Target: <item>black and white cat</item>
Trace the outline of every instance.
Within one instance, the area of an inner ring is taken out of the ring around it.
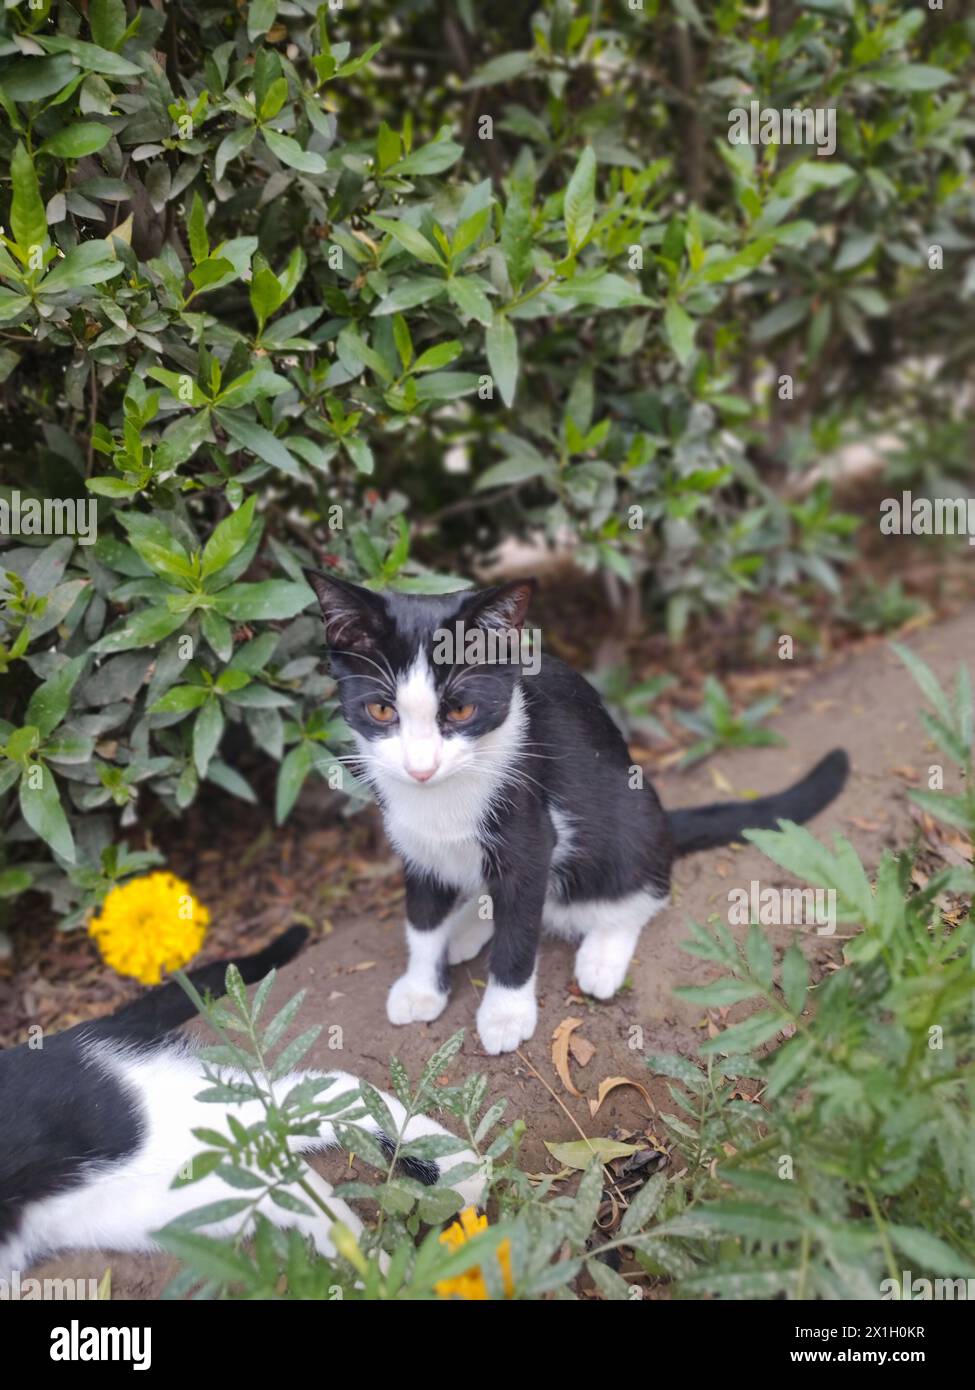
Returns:
[[[216,1173],[179,1189],[170,1183],[202,1144],[191,1131],[202,1126],[229,1134],[228,1113],[246,1126],[263,1117],[260,1101],[221,1105],[196,1099],[209,1085],[191,1044],[170,1031],[194,1016],[193,1005],[175,982],[154,990],[110,1017],[64,1031],[35,1049],[26,1044],[0,1052],[0,1279],[9,1280],[49,1254],[80,1250],[149,1252],[159,1248],[152,1234],[181,1214],[232,1195]],[[245,981],[254,982],[296,954],[308,932],[295,926],[262,952],[236,961]],[[276,1225],[306,1232],[322,1254],[332,1254],[329,1218],[289,1212],[264,1200],[258,1208]],[[362,1113],[355,1098],[360,1081],[346,1073],[303,1071],[274,1082],[281,1097],[303,1078],[329,1076],[333,1083],[315,1096],[320,1103],[349,1094],[349,1106],[336,1117]],[[459,1163],[477,1161],[470,1150],[431,1162],[405,1158],[398,1164],[408,1175],[429,1185],[445,1179]],[[413,1116],[403,1128],[405,1110],[396,1097],[380,1092],[405,1141],[448,1131],[427,1116]],[[362,1223],[319,1174],[308,1168],[303,1176],[335,1216],[358,1235]],[[332,1122],[322,1122],[317,1134],[292,1141],[296,1152],[311,1152],[335,1145]],[[198,990],[223,994],[224,962],[191,973]],[[455,1184],[470,1206],[479,1204],[485,1181],[476,1174]],[[368,1116],[354,1122],[372,1132],[388,1155],[394,1151],[394,1137],[383,1134]],[[242,1219],[238,1217],[198,1229],[210,1235],[235,1235]],[[227,1081],[246,1079],[231,1068],[215,1068]]]
[[[667,813],[632,761],[624,740],[589,682],[547,653],[524,662],[519,642],[491,644],[477,637],[521,633],[535,581],[437,596],[378,593],[308,569],[326,624],[326,637],[344,716],[359,748],[353,763],[377,796],[386,832],[405,864],[408,968],[390,989],[386,1013],[393,1024],[434,1020],[448,1003],[448,966],[473,958],[492,937],[489,980],[477,1013],[477,1030],[487,1054],[511,1051],[532,1036],[536,1024],[535,975],[538,942],[542,927],[579,941],[574,973],[583,992],[607,1000],[622,986],[641,929],[667,903],[674,856],[735,841],[746,828],[776,828],[780,817],[803,822],[827,805],[841,790],[849,767],[845,753],[836,749],[789,791],[745,803],[724,803]]]

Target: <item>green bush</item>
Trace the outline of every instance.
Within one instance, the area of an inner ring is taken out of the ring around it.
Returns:
[[[781,482],[845,439],[920,404],[922,424],[954,419],[970,352],[960,331],[972,294],[970,121],[962,114],[974,29],[950,12],[832,0],[801,8],[790,25],[727,0],[705,16],[695,5],[506,4],[486,19],[472,5],[388,4],[333,9],[296,0],[154,8],[117,0],[10,5],[0,19],[0,148],[7,170],[0,255],[0,354],[4,415],[4,499],[97,499],[97,543],[25,535],[4,551],[0,792],[6,862],[0,892],[43,889],[74,924],[114,880],[146,865],[118,839],[151,797],[178,814],[206,782],[253,801],[232,750],[239,731],[279,764],[276,815],[283,820],[309,774],[342,786],[334,758],[344,735],[319,661],[320,630],[300,566],[311,561],[378,585],[416,591],[455,587],[502,532],[531,527],[574,538],[579,565],[604,574],[622,609],[638,598],[678,637],[692,618],[745,592],[787,591],[799,605],[823,585],[835,593],[854,520],[835,514],[826,484],[799,501]],[[730,144],[728,111],[755,98],[775,106],[835,107],[838,150]],[[936,380],[905,387],[904,362],[932,352],[942,359]],[[945,270],[929,269],[931,244],[943,247]]]

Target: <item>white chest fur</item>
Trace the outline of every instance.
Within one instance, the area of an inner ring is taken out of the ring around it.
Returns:
[[[520,691],[515,691],[507,718],[496,730],[479,740],[470,766],[461,766],[442,781],[420,783],[389,777],[377,778],[381,794],[385,829],[393,846],[411,867],[430,873],[446,885],[471,893],[480,891],[483,880],[483,848],[489,836],[488,822],[492,807],[503,806],[513,764],[528,721]]]

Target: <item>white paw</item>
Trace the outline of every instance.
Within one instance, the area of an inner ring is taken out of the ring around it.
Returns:
[[[448,939],[448,960],[451,965],[459,964],[473,959],[491,937],[493,933],[493,921],[477,921],[467,926],[460,928]]]
[[[584,943],[577,953],[575,964],[575,977],[581,990],[592,997],[605,1000],[611,998],[623,984],[631,956],[630,952],[623,954],[603,945],[603,949],[587,949],[587,947],[597,947],[597,940],[593,939]]]
[[[477,1013],[477,1031],[485,1051],[491,1056],[512,1051],[534,1034],[537,1018],[537,1005],[534,995],[534,982],[529,986],[517,989],[508,989],[490,984]]]
[[[448,996],[406,974],[396,981],[390,990],[387,999],[387,1014],[389,1021],[396,1026],[420,1021],[427,1022],[436,1019],[442,1012],[448,1001]]]

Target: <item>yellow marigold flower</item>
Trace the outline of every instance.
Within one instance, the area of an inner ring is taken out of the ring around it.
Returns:
[[[210,919],[210,912],[196,900],[185,882],[168,872],[154,872],[112,889],[107,895],[99,913],[89,922],[88,931],[96,942],[105,963],[120,974],[134,977],[147,985],[159,984],[163,971],[172,971],[185,965],[201,948]]]
[[[462,1299],[482,1301],[490,1299],[480,1266],[475,1266],[459,1276],[435,1284],[435,1292],[441,1297],[458,1297]],[[439,1241],[454,1251],[461,1248],[466,1242],[488,1227],[487,1215],[478,1215],[474,1207],[467,1207],[460,1213],[459,1218],[440,1234]],[[497,1256],[501,1269],[505,1296],[510,1298],[515,1290],[511,1269],[511,1253],[510,1240],[506,1238],[497,1247]]]

